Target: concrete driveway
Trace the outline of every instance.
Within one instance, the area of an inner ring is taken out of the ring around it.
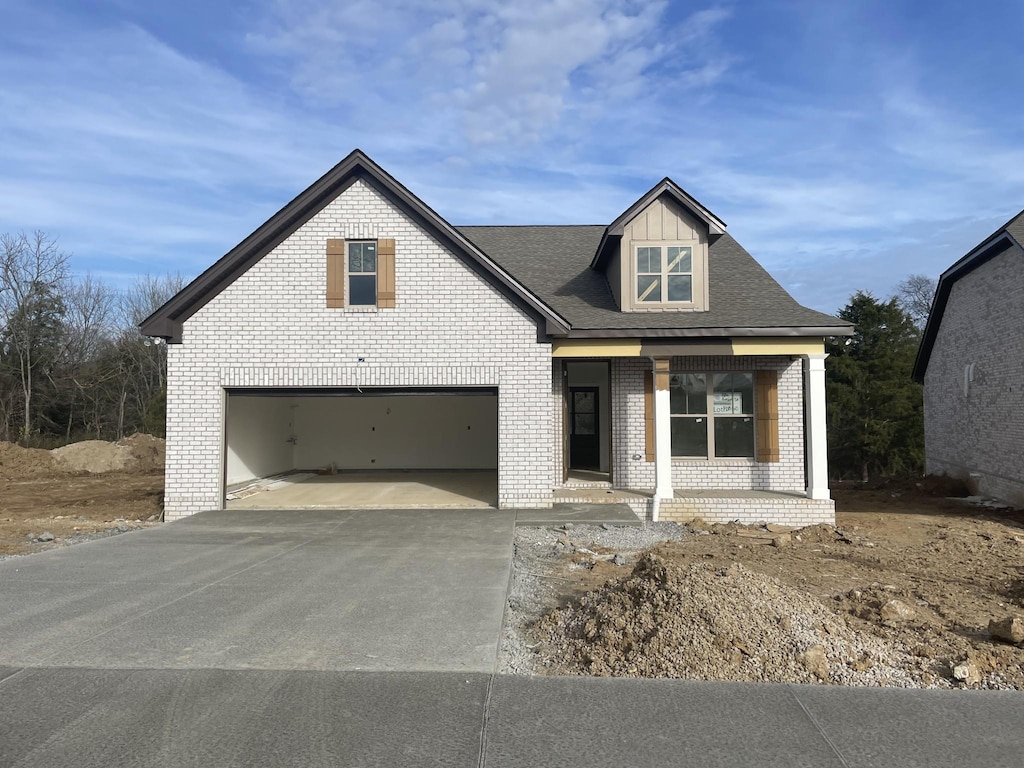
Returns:
[[[1024,751],[1024,695],[1013,692],[910,691],[621,679],[508,677],[493,674],[510,558],[514,519],[512,513],[420,510],[413,512],[213,512],[155,529],[0,563],[0,765],[4,768],[134,768],[338,766],[509,768],[659,766],[955,767],[1018,768]]]
[[[214,511],[148,530],[0,563],[0,665],[168,669],[185,668],[311,670],[493,671],[495,664],[512,553],[514,513],[491,510],[270,511]]]

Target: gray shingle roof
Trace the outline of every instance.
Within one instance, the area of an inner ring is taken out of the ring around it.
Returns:
[[[617,308],[604,274],[591,269],[590,265],[606,228],[602,225],[587,226],[464,226],[457,229],[539,298],[570,322],[574,330],[817,327],[836,327],[838,333],[850,325],[835,317],[800,306],[730,235],[712,236],[709,251],[710,302],[708,312],[675,312],[623,313]]]

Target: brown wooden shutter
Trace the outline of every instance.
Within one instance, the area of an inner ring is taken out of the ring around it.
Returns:
[[[654,399],[654,386],[653,371],[647,369],[644,373],[644,410],[645,446],[646,462],[655,461],[655,422]]]
[[[758,462],[780,462],[778,411],[778,376],[776,370],[757,370],[755,376],[756,454]]]
[[[341,239],[328,239],[326,247],[327,273],[326,304],[327,308],[339,308],[345,306],[345,271],[344,267],[345,253],[345,241]]]
[[[377,308],[395,308],[395,240],[391,238],[377,239],[377,255],[378,259],[377,270]]]

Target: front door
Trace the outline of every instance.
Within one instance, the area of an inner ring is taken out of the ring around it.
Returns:
[[[570,454],[569,467],[575,469],[599,470],[600,466],[599,400],[597,387],[569,387]]]

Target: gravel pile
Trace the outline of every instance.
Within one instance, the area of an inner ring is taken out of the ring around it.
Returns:
[[[545,655],[554,660],[560,672],[576,674],[789,683],[830,683],[846,685],[910,687],[948,686],[948,682],[936,675],[929,660],[915,657],[906,649],[854,629],[810,595],[736,564],[724,569],[701,563],[684,567],[668,563],[655,554],[645,553],[628,574],[545,616],[537,626]]]
[[[676,523],[664,522],[630,526],[568,525],[564,528],[518,527],[516,531],[513,568],[499,657],[499,672],[516,674],[534,674],[538,660],[534,643],[528,636],[528,628],[544,615],[556,599],[558,578],[551,575],[556,563],[580,548],[610,550],[619,555],[625,565],[632,564],[638,552],[660,543],[684,538],[691,533],[687,526]],[[628,573],[628,568],[624,566],[621,572]]]

